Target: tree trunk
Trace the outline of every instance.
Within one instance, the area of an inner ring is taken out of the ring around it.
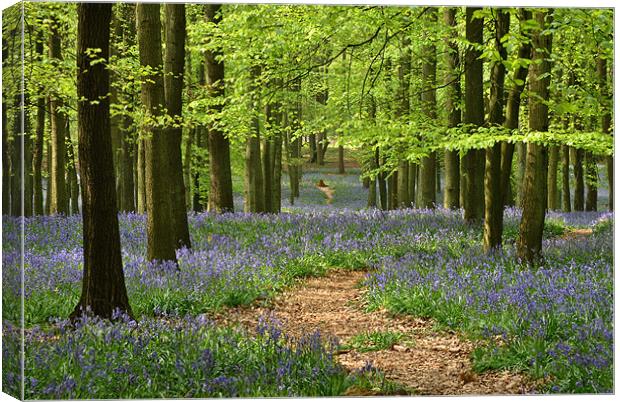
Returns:
[[[84,270],[81,297],[71,316],[79,316],[88,306],[95,315],[110,319],[116,310],[132,314],[126,291],[122,264],[120,239],[116,203],[116,197],[110,128],[109,73],[105,63],[99,63],[91,66],[86,50],[96,48],[102,49],[98,56],[108,60],[110,24],[112,4],[96,3],[79,3],[77,7],[78,13],[78,75],[77,84],[78,98],[87,100],[78,102],[78,126],[79,162],[83,199]],[[99,100],[97,104],[90,102]]]
[[[521,100],[521,95],[525,87],[525,82],[527,78],[528,70],[526,66],[520,65],[514,72],[512,78],[513,85],[509,92],[506,104],[504,127],[511,130],[519,128],[519,116]],[[511,142],[502,142],[501,159],[501,186],[504,190],[504,205],[515,205],[514,195],[511,184],[511,176],[515,144]],[[532,47],[530,41],[523,41],[519,47],[518,54],[518,59],[531,59]],[[531,19],[531,12],[524,9],[519,9],[520,34],[527,38],[529,37],[529,33],[523,29],[523,24],[527,21]],[[517,180],[517,183],[520,189],[521,180]]]
[[[23,187],[23,204],[24,202],[23,212],[24,216],[28,217],[33,215],[33,174],[32,176],[33,160],[32,143],[29,110],[26,106],[28,103],[28,92],[24,85],[23,102],[23,115],[24,119],[22,136],[23,140]]]
[[[217,125],[211,122],[208,128],[208,146],[210,173],[209,210],[219,213],[234,211],[230,157],[230,145],[228,139]],[[224,96],[224,64],[221,60],[222,54],[221,49],[205,50],[205,65],[207,77],[207,85],[211,99],[216,99]],[[220,10],[222,5],[214,4],[204,4],[206,21],[218,26],[222,17]],[[213,115],[220,115],[223,106],[218,102],[210,106],[210,110]]]
[[[523,186],[523,210],[519,230],[519,236],[517,242],[517,256],[531,265],[542,258],[542,242],[547,196],[546,180],[547,176],[547,151],[544,146],[534,143],[528,143],[526,168]],[[551,33],[545,31],[552,19],[552,11],[536,11],[534,17],[538,27],[533,32],[532,42],[534,50],[533,57],[533,62],[530,67],[530,90],[532,94],[529,100],[529,130],[543,132],[548,131],[549,122],[548,111],[548,106],[551,63],[549,59],[552,43]]]
[[[613,107],[613,101],[610,96],[608,84],[607,71],[607,60],[603,57],[599,56],[597,59],[597,73],[600,91],[603,102],[603,112],[601,116],[601,132],[611,134],[610,128],[611,126],[611,110]],[[608,180],[609,195],[608,204],[609,211],[613,211],[613,192],[614,188],[613,181],[613,156],[606,156],[605,158]]]
[[[165,132],[158,123],[153,123],[147,128],[150,136],[144,139],[145,157],[145,194],[147,217],[147,261],[173,261],[176,265],[175,240],[175,232],[169,228],[172,221],[171,196],[169,189],[168,162],[169,158],[167,146],[168,142],[165,136]],[[138,3],[136,9],[140,65],[151,72],[144,76],[141,85],[142,104],[148,117],[154,119],[160,118],[165,112],[161,109],[165,106],[164,83],[162,72],[160,5],[153,3]]]
[[[261,165],[261,152],[260,145],[261,141],[260,134],[260,122],[259,118],[260,110],[260,88],[258,84],[260,77],[260,67],[255,66],[251,68],[252,79],[252,103],[251,107],[253,112],[252,123],[252,131],[246,140],[245,157],[245,179],[244,183],[245,191],[245,197],[244,212],[251,212],[256,213],[261,212],[265,212],[265,202],[263,175],[263,169]]]
[[[569,146],[565,145],[561,145],[562,157],[562,195],[563,193],[562,202],[562,207],[564,212],[571,212],[571,205],[570,182],[570,178],[569,174],[570,166],[570,161]]]
[[[45,209],[45,214],[50,216],[51,202],[51,171],[50,173],[51,165],[51,141],[48,139],[46,142],[46,186]],[[50,126],[51,124],[51,112],[50,114]],[[48,100],[48,106],[50,103]],[[51,105],[49,109],[51,111]]]
[[[64,107],[63,99],[53,97],[50,99],[51,119],[51,146],[50,189],[50,214],[69,213],[66,209],[67,199],[65,180],[65,135],[66,115],[60,110]],[[49,57],[54,59],[57,64],[62,60],[61,49],[61,37],[57,27],[58,23],[56,20],[52,25],[50,32],[49,43]]]
[[[377,177],[377,183],[379,195],[380,205],[382,210],[388,210],[388,196],[387,185],[384,172],[380,172]],[[379,147],[376,147],[375,156],[377,167],[380,167],[380,151]]]
[[[37,109],[35,139],[33,154],[33,165],[34,213],[36,215],[44,215],[43,202],[42,175],[43,146],[45,127],[45,122],[46,112],[45,97],[42,96],[37,99]],[[35,48],[38,57],[42,57],[43,51],[43,42],[38,40],[36,43]]]
[[[459,70],[460,68],[460,62],[458,45],[455,40],[457,36],[456,23],[456,8],[445,8],[443,16],[445,25],[449,27],[451,31],[445,41],[448,48],[446,60],[447,64],[447,71],[445,82],[447,85],[446,108],[448,112],[448,127],[451,128],[458,126],[461,122],[461,111],[459,105],[461,101],[461,87]],[[459,208],[460,180],[459,166],[460,162],[458,151],[445,150],[444,153],[444,167],[445,179],[443,203],[445,209],[455,209]]]
[[[346,174],[345,170],[344,155],[344,147],[341,145],[339,145],[338,150],[338,170],[339,174]]]
[[[597,189],[598,185],[598,172],[596,163],[596,159],[591,152],[585,152],[586,180],[586,196],[585,211],[597,211],[597,197],[598,193]]]
[[[421,97],[422,105],[422,112],[429,120],[433,121],[437,119],[436,106],[436,70],[437,64],[436,47],[431,40],[428,44],[424,45],[422,51],[423,55],[422,66],[422,93]],[[419,168],[420,172],[419,191],[419,196],[417,204],[418,208],[434,208],[436,203],[436,168],[437,166],[436,153],[432,152],[427,156],[422,158]],[[437,18],[437,10],[432,8],[428,18],[432,24],[436,26]]]
[[[295,99],[292,104],[290,125],[291,129],[288,140],[288,170],[290,182],[291,194],[291,204],[293,204],[293,199],[299,197],[299,186],[301,177],[300,154],[300,139],[297,135],[297,132],[301,126],[301,105],[299,92],[301,88],[301,81],[298,79],[291,84],[291,90],[294,94]]]
[[[573,156],[574,164],[573,168],[575,180],[574,193],[574,205],[573,207],[574,211],[584,211],[584,180],[583,163],[584,151],[581,149],[571,148],[573,152]]]
[[[273,179],[272,183],[273,187],[272,196],[272,211],[275,213],[281,213],[281,185],[282,163],[282,135],[280,130],[278,130],[273,139],[273,174],[272,172]],[[277,110],[277,124],[281,125],[282,114],[281,110]]]
[[[167,170],[169,185],[168,190],[171,197],[171,221],[170,228],[173,232],[175,248],[191,248],[187,215],[181,146],[182,142],[182,108],[183,84],[185,57],[185,39],[186,33],[185,4],[165,4],[165,37],[164,78],[165,104],[168,114],[176,124],[166,127],[164,134],[166,141],[168,160]]]
[[[21,94],[15,94],[14,105],[14,113],[11,147],[11,200],[11,216],[22,216],[22,194],[21,192],[23,184],[22,177],[22,168],[21,157],[22,145],[21,136],[22,132],[21,103]]]
[[[559,209],[559,196],[558,189],[557,176],[559,160],[559,146],[553,145],[549,147],[549,161],[548,168],[547,185],[548,191],[547,206],[548,210],[555,210]]]
[[[2,214],[7,216],[10,212],[10,164],[9,141],[7,110],[7,105],[5,101],[5,95],[3,92],[2,101]],[[8,53],[8,46],[6,36],[3,35],[2,40],[2,62],[3,68],[8,68],[6,64]]]
[[[79,197],[79,190],[77,173],[75,159],[75,153],[73,144],[70,135],[70,131],[67,126],[66,135],[67,156],[68,164],[68,170],[67,174],[68,178],[67,183],[70,189],[69,193],[70,203],[70,208],[71,214],[79,214],[79,207],[78,203]]]
[[[122,160],[123,144],[123,136],[122,129],[123,117],[118,114],[111,116],[111,141],[113,153],[113,163],[115,174],[115,182],[117,198],[117,209],[123,210],[122,206],[123,202],[123,191],[122,187],[123,183]],[[111,26],[110,55],[113,57],[122,57],[119,51],[123,34],[123,28],[124,22],[120,14],[121,10],[117,7],[115,12],[113,12]],[[112,105],[117,105],[121,104],[119,97],[119,91],[117,87],[124,81],[124,77],[120,76],[112,70],[110,76],[112,84],[110,88],[110,101]]]
[[[411,39],[405,34],[402,39],[400,60],[398,67],[398,89],[397,94],[398,100],[395,111],[396,111],[395,117],[398,119],[408,119],[410,111],[410,87],[409,83],[411,71]],[[394,208],[406,208],[410,207],[412,201],[409,197],[409,192],[408,188],[409,182],[408,178],[409,162],[400,154],[397,170],[397,177],[394,183],[396,188],[395,194],[397,198]],[[399,153],[403,153],[405,149],[398,149]]]
[[[496,142],[493,146],[485,150],[485,171],[484,186],[485,204],[483,243],[484,251],[488,253],[501,248],[502,244],[504,195],[504,189],[501,182],[501,142]],[[489,125],[498,126],[504,122],[504,85],[506,69],[504,63],[507,58],[507,51],[501,39],[509,33],[510,15],[506,10],[496,9],[496,14],[494,20],[495,49],[500,56],[500,60],[493,63],[491,74],[491,82],[489,108]]]
[[[138,142],[137,169],[137,212],[141,214],[146,213],[146,165],[145,161],[146,157],[145,152],[145,139],[139,139]]]
[[[308,138],[308,141],[310,149],[310,156],[309,163],[317,163],[317,158],[318,154],[317,147],[317,141],[316,134],[310,134]]]
[[[462,166],[463,181],[460,185],[464,187],[463,198],[464,218],[466,222],[475,222],[481,220],[484,209],[484,190],[483,186],[484,176],[484,151],[476,150],[468,150],[463,158],[461,166]],[[479,126],[484,125],[483,76],[483,69],[480,50],[468,46],[465,56],[465,110],[464,123]],[[473,13],[481,8],[466,7],[466,38],[470,43],[483,44],[483,18],[473,19]]]

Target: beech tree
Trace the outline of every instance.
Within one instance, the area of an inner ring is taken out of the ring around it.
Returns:
[[[117,212],[110,125],[109,72],[104,63],[93,63],[94,58],[109,59],[109,44],[112,4],[96,3],[79,3],[77,7],[78,11],[77,83],[78,105],[78,131],[80,171],[83,201],[83,213],[84,271],[80,300],[71,316],[76,317],[88,308],[93,314],[110,319],[116,309],[132,314],[127,295],[122,265],[120,239]]]

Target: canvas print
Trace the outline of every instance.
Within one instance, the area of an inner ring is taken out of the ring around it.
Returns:
[[[25,1],[2,10],[2,392],[19,399],[91,399],[552,394],[613,394],[613,267],[613,78],[614,8],[503,8],[465,5],[451,7],[358,5],[34,2]]]

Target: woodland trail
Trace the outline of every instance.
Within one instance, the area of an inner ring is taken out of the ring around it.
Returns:
[[[505,371],[476,374],[472,370],[469,356],[474,347],[473,343],[453,332],[434,330],[432,321],[413,317],[394,316],[383,310],[368,312],[364,311],[364,294],[367,290],[359,285],[366,273],[357,271],[335,270],[324,277],[310,278],[280,295],[268,307],[258,306],[231,309],[216,317],[216,321],[225,324],[241,324],[249,328],[255,328],[260,316],[271,314],[280,321],[285,332],[296,337],[319,329],[322,334],[336,335],[344,345],[356,335],[376,331],[388,331],[404,333],[404,337],[390,349],[362,353],[354,349],[337,355],[339,363],[350,370],[359,369],[369,362],[384,373],[388,379],[419,395],[449,395],[516,394],[533,392],[534,384],[522,375]],[[372,395],[351,390],[347,395]]]

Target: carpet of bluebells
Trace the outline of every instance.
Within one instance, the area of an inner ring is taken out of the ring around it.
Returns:
[[[278,323],[265,316],[255,335],[239,328],[219,328],[207,319],[210,313],[226,307],[262,302],[304,277],[322,275],[330,268],[371,269],[366,281],[371,306],[433,318],[441,325],[459,329],[482,341],[473,356],[477,369],[514,368],[546,380],[543,392],[610,392],[613,388],[613,215],[602,213],[549,213],[545,230],[545,263],[531,268],[516,263],[513,246],[518,230],[519,210],[506,210],[504,251],[491,256],[481,254],[481,227],[464,225],[460,211],[403,210],[386,212],[365,209],[366,194],[356,174],[341,176],[319,171],[304,174],[300,197],[293,206],[283,201],[283,215],[189,214],[192,250],[178,250],[179,268],[146,262],[145,216],[133,214],[120,214],[120,230],[126,283],[136,322],[122,316],[112,323],[85,317],[73,327],[61,319],[71,312],[79,297],[82,272],[81,217],[35,217],[25,219],[24,260],[24,318],[26,325],[25,398],[146,398],[164,397],[341,395],[350,385],[383,380],[372,366],[353,374],[345,372],[332,358],[337,341],[315,333],[295,340],[280,332]],[[20,220],[3,217],[3,391],[20,395],[19,345],[20,299]],[[323,195],[312,185],[321,178],[336,190],[333,204],[327,206]],[[566,239],[561,235],[570,227],[595,227],[594,234],[585,238]]]

